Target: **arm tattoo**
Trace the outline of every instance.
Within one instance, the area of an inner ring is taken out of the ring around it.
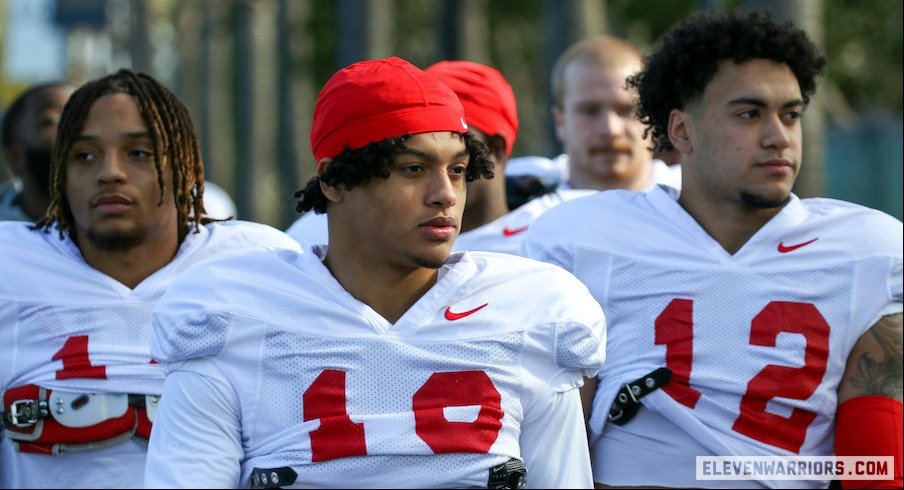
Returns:
[[[867,352],[862,354],[856,361],[856,372],[849,382],[856,388],[863,391],[865,395],[872,395],[885,396],[900,400],[902,395],[902,340],[902,313],[882,317],[869,331],[882,348],[882,356],[877,360]]]

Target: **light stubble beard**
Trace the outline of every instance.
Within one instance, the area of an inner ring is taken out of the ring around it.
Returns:
[[[771,199],[756,193],[742,190],[740,193],[740,197],[742,202],[752,207],[764,209],[772,209],[782,207],[791,201],[791,195],[789,194],[780,199]]]
[[[93,228],[89,228],[85,234],[85,238],[95,247],[101,250],[113,252],[120,252],[132,249],[143,243],[147,237],[147,231],[140,228],[124,231],[117,231],[106,233],[101,233]]]
[[[438,269],[443,266],[448,258],[448,254],[443,260],[439,260],[434,258],[416,255],[412,254],[408,254],[407,257],[410,261],[419,267],[431,269]]]

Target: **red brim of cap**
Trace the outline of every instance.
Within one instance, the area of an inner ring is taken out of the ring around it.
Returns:
[[[342,125],[337,125],[331,132],[323,134],[319,140],[312,142],[312,146],[317,149],[314,156],[318,162],[324,158],[333,158],[347,147],[354,149],[363,147],[370,143],[379,141],[389,138],[421,133],[446,131],[463,134],[468,132],[468,127],[460,111],[445,105],[412,107],[379,114]]]

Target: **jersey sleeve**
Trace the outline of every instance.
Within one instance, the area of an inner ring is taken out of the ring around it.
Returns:
[[[149,441],[145,477],[145,488],[242,488],[240,480],[241,470],[240,463],[244,456],[242,445],[240,411],[236,394],[227,383],[216,374],[215,362],[207,358],[175,364],[166,379],[160,405],[156,415],[152,435]]]
[[[231,333],[234,320],[228,313],[217,310],[212,303],[206,303],[201,299],[197,288],[202,287],[200,277],[205,274],[194,274],[195,270],[202,272],[206,269],[202,267],[189,269],[175,281],[158,302],[154,309],[150,341],[152,357],[158,362],[169,363],[201,357],[216,357],[222,352]]]
[[[563,235],[561,227],[564,219],[568,217],[567,211],[563,216],[563,211],[573,208],[573,203],[566,202],[542,214],[531,226],[526,233],[521,244],[520,255],[529,258],[556,265],[570,272],[574,270],[573,247],[559,238]]]
[[[593,488],[589,453],[580,398],[577,389],[568,392],[549,394],[544,403],[528,414],[522,424],[520,443],[522,454],[527,471],[526,488]]]
[[[603,311],[586,287],[570,274],[557,268],[550,268],[551,274],[544,279],[548,291],[556,291],[554,295],[547,295],[545,313],[550,321],[528,331],[525,341],[524,361],[527,374],[530,379],[535,379],[542,385],[541,392],[565,392],[582,386],[584,377],[594,377],[605,361],[606,325]]]
[[[263,333],[267,311],[255,310],[254,306],[260,303],[261,290],[250,285],[274,284],[279,265],[284,260],[293,260],[299,256],[297,252],[285,250],[240,251],[199,263],[187,269],[174,281],[155,306],[150,339],[152,357],[159,362],[168,363],[203,357],[218,357],[228,344],[257,343]]]

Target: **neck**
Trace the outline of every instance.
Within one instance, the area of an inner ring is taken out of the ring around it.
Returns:
[[[340,285],[354,297],[366,304],[388,321],[393,324],[436,283],[438,272],[434,269],[412,266],[397,266],[362,256],[352,247],[344,246],[331,235],[327,255],[323,262]]]
[[[774,208],[758,208],[741,203],[727,204],[723,202],[715,203],[702,198],[702,194],[684,185],[678,202],[716,242],[720,244],[724,250],[733,255],[760,229],[771,219],[781,211],[782,207]]]
[[[150,238],[143,243],[129,249],[112,251],[107,249],[99,248],[83,237],[77,240],[77,244],[86,262],[92,267],[132,289],[155,272],[168,264],[175,256],[179,246],[178,241],[173,234],[172,238],[156,239]]]
[[[510,212],[506,198],[504,185],[488,185],[484,191],[479,201],[467,203],[463,212],[461,228],[461,232],[467,232],[494,221]],[[491,182],[493,184],[497,182]]]
[[[19,197],[19,204],[25,215],[33,221],[37,221],[44,217],[46,211],[50,204],[50,197],[48,194],[32,190],[23,189]]]
[[[653,173],[651,163],[646,163],[636,176],[632,178],[626,178],[614,177],[606,179],[600,179],[594,176],[581,175],[580,173],[574,173],[569,176],[569,184],[575,189],[609,190],[614,189],[625,189],[639,192],[648,189],[652,184]]]

